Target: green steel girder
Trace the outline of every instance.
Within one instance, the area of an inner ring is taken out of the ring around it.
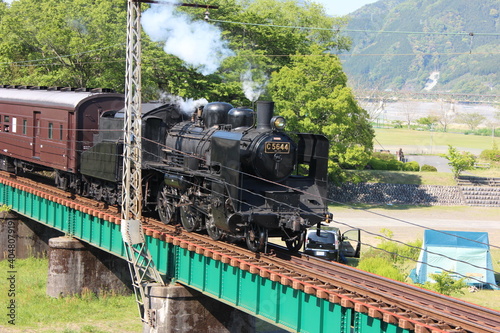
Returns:
[[[298,332],[331,333],[350,333],[352,328],[357,332],[407,333],[412,332],[367,315],[303,292],[222,262],[150,236],[146,236],[147,246],[159,271],[175,281],[200,291],[210,296],[289,330]],[[0,183],[0,204],[6,204],[18,213],[53,228],[57,229],[123,258],[125,257],[125,250],[119,225],[13,187]]]

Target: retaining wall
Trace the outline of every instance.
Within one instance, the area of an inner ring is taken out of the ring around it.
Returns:
[[[401,184],[361,183],[356,184],[350,183],[346,183],[339,186],[331,186],[329,190],[329,199],[335,202],[346,203],[392,204],[425,205],[467,205],[458,186],[417,185]]]

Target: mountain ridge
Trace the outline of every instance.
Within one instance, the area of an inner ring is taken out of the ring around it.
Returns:
[[[433,87],[425,90],[480,94],[500,94],[498,70],[500,59],[500,8],[498,0],[484,0],[472,3],[465,0],[381,0],[362,7],[350,15],[351,19],[347,27],[353,42],[350,56],[343,57],[344,70],[359,88],[383,90],[423,91],[432,73],[438,73],[438,78]]]

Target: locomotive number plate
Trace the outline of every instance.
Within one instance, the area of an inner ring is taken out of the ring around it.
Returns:
[[[289,154],[290,152],[290,143],[288,142],[266,142],[265,147],[265,153],[274,153]]]

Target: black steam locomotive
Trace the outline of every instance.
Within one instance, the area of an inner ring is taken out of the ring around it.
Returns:
[[[142,167],[144,208],[152,212],[156,211],[165,224],[180,220],[186,231],[206,230],[209,235],[216,240],[228,235],[245,239],[249,250],[262,251],[266,246],[268,237],[282,237],[290,250],[298,250],[302,245],[306,229],[329,218],[325,200],[327,193],[327,176],[328,142],[324,136],[311,134],[296,134],[296,141],[282,131],[285,124],[283,117],[273,116],[273,102],[257,102],[257,123],[253,109],[235,108],[226,102],[210,103],[188,115],[180,110],[178,105],[147,103],[142,106]],[[31,170],[54,169],[58,187],[113,204],[118,204],[121,194],[124,110],[122,97],[115,94],[83,91],[80,98],[68,95],[80,92],[52,92],[52,97],[37,97],[34,102],[28,91],[22,93],[10,88],[0,90],[0,116],[9,114],[8,120],[16,120],[17,129],[15,133],[0,133],[0,142],[19,145],[20,141],[12,136],[25,137],[28,144],[45,142],[46,147],[62,146],[49,154],[50,148],[41,149],[39,156],[32,156],[36,148],[26,148],[25,157],[16,155],[21,151],[9,146],[0,153],[0,168],[7,170]],[[44,123],[43,115],[36,113],[44,112],[60,118],[60,122]],[[51,165],[56,157],[62,159],[59,165]],[[22,104],[27,111],[20,112],[21,108],[15,103]],[[70,99],[71,103],[63,102],[57,99]],[[41,90],[35,93],[42,96]]]

